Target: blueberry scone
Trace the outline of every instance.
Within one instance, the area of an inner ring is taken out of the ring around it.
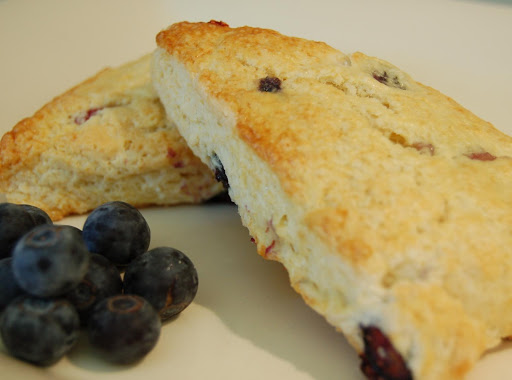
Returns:
[[[192,150],[211,168],[227,187],[262,257],[279,261],[287,268],[291,284],[306,302],[346,336],[361,357],[361,369],[369,379],[461,380],[484,352],[512,333],[512,139],[436,90],[421,84],[390,63],[358,53],[347,55],[325,44],[281,35],[275,31],[248,27],[231,28],[223,22],[175,24],[158,34],[152,69],[153,83],[163,104]]]
[[[106,69],[51,101],[32,116],[21,121],[9,132],[4,135],[0,143],[0,193],[5,193],[8,201],[16,203],[28,203],[44,209],[55,221],[67,215],[84,213],[110,200],[121,200],[137,206],[154,205],[170,205],[180,203],[196,203],[218,194],[222,189],[215,179],[210,169],[195,156],[187,146],[172,122],[166,119],[165,112],[151,83],[150,76],[151,54],[117,68]]]

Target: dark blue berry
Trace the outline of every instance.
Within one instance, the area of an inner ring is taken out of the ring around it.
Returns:
[[[225,172],[224,166],[216,154],[214,153],[211,158],[212,164],[214,168],[214,174],[215,178],[217,181],[222,183],[225,190],[228,190],[230,186],[229,185],[229,180]]]
[[[46,297],[58,296],[66,293],[79,284],[84,277],[88,267],[90,255],[82,238],[80,230],[72,226],[45,224],[36,227],[20,239],[13,250],[13,260],[12,265],[14,275],[19,285],[27,292],[35,296]]]
[[[110,296],[122,293],[123,285],[121,275],[117,267],[110,262],[106,257],[98,254],[91,254],[88,270],[85,276],[79,284],[67,294],[66,298],[75,306],[80,316],[81,324],[85,325],[94,306],[100,301]]]
[[[281,81],[279,78],[275,77],[271,77],[267,76],[267,77],[261,79],[260,78],[258,90],[262,92],[270,92],[272,93],[277,92],[281,90]]]
[[[150,241],[150,230],[146,221],[140,212],[134,207],[126,203],[117,201],[113,201],[102,205],[95,209],[87,218],[83,227],[83,236],[89,250],[92,252],[104,255],[112,262],[116,265],[121,266],[126,265],[136,257],[142,254],[148,249]]]
[[[77,313],[69,302],[59,299],[45,299],[28,296],[23,296],[17,298],[6,307],[0,321],[0,331],[3,342],[8,352],[12,355],[25,361],[44,366],[53,364],[69,351],[76,341],[79,335],[79,318]]]
[[[28,211],[20,205],[9,203],[0,203],[0,258],[10,257],[12,254],[12,250],[19,239],[26,233],[36,226],[34,220]]]
[[[364,352],[359,356],[362,358],[360,367],[363,373],[370,379],[380,379],[413,380],[412,374],[401,354],[397,351],[388,337],[376,326],[361,326],[362,337],[364,344]]]
[[[129,364],[139,361],[153,349],[160,337],[161,323],[158,314],[152,306],[144,299],[135,295],[119,295],[104,299],[96,305],[90,317],[87,331],[91,346],[98,350],[105,359],[118,364]]]
[[[32,217],[34,221],[35,225],[48,224],[53,224],[53,223],[49,215],[43,210],[35,206],[26,204],[22,204],[21,207],[23,207]]]
[[[397,76],[389,77],[387,71],[379,72],[375,71],[372,75],[374,79],[375,79],[381,83],[387,85],[387,86],[396,88],[404,90],[406,89],[405,85],[402,84]]]
[[[8,257],[0,260],[0,314],[7,305],[13,300],[17,297],[25,293],[22,289],[18,284],[14,277],[12,270],[12,258]]]
[[[198,276],[195,267],[190,259],[183,253],[178,250],[168,247],[159,247],[151,250],[140,256],[127,267],[124,278],[125,293],[137,294],[149,301],[159,313],[163,321],[181,312],[193,301],[198,289]]]

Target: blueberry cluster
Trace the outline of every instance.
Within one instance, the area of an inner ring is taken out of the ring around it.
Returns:
[[[7,350],[13,356],[38,365],[47,366],[56,362],[74,346],[79,337],[81,326],[85,330],[91,344],[105,359],[118,364],[127,364],[139,361],[153,349],[159,339],[162,322],[178,314],[192,302],[198,290],[197,272],[191,260],[181,252],[171,247],[160,247],[148,250],[151,236],[148,223],[136,208],[124,202],[115,201],[99,206],[87,218],[81,230],[72,226],[54,224],[44,211],[33,206],[0,202],[0,335]]]

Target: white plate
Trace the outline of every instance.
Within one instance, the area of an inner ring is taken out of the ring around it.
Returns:
[[[412,2],[408,1],[276,0],[243,1],[221,0],[154,1],[142,0],[34,1],[0,0],[0,134],[6,132],[20,119],[30,115],[50,99],[104,67],[118,65],[152,50],[156,33],[171,23],[184,20],[195,21],[222,20],[233,26],[248,25],[273,28],[287,34],[325,41],[345,52],[360,51],[389,60],[425,83],[439,89],[507,133],[512,134],[510,111],[512,95],[512,4],[505,1],[444,1]],[[194,303],[175,320],[165,324],[158,346],[142,363],[130,368],[110,366],[94,355],[84,341],[67,357],[51,368],[40,369],[10,358],[0,345],[1,378],[112,379],[274,379],[361,380],[357,356],[338,333],[305,305],[289,287],[286,272],[278,263],[265,261],[259,257],[233,206],[227,204],[142,210],[152,229],[152,246],[169,245],[182,250],[190,256],[198,268],[200,287]],[[512,351],[503,346],[483,357],[467,379],[500,380],[510,378]],[[74,217],[63,221],[81,227],[85,217]]]

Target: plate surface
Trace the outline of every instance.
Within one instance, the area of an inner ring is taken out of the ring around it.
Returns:
[[[347,53],[358,50],[387,60],[402,68],[418,80],[440,90],[508,134],[512,134],[510,103],[512,96],[512,3],[507,1],[439,1],[419,2],[399,1],[261,0],[257,2],[242,0],[170,0],[48,1],[0,0],[0,105],[0,134],[10,130],[17,121],[32,114],[46,102],[106,66],[116,66],[151,51],[155,47],[154,38],[158,31],[177,21],[195,21],[222,20],[233,26],[249,25],[271,28],[286,34],[324,41]],[[308,308],[289,286],[286,271],[276,262],[267,262],[258,256],[247,231],[241,224],[235,207],[227,204],[142,209],[152,229],[152,247],[167,245],[180,249],[192,258],[198,269],[200,285],[195,302],[177,318],[164,326],[161,338],[155,350],[138,365],[126,368],[106,364],[91,351],[84,339],[67,357],[51,368],[40,369],[10,358],[0,344],[1,379],[25,377],[36,379],[141,379],[229,379],[362,380],[357,356],[342,337],[318,315]],[[501,380],[510,376],[512,352],[505,344],[482,358],[467,379]],[[86,217],[72,217],[61,222],[81,227]]]

